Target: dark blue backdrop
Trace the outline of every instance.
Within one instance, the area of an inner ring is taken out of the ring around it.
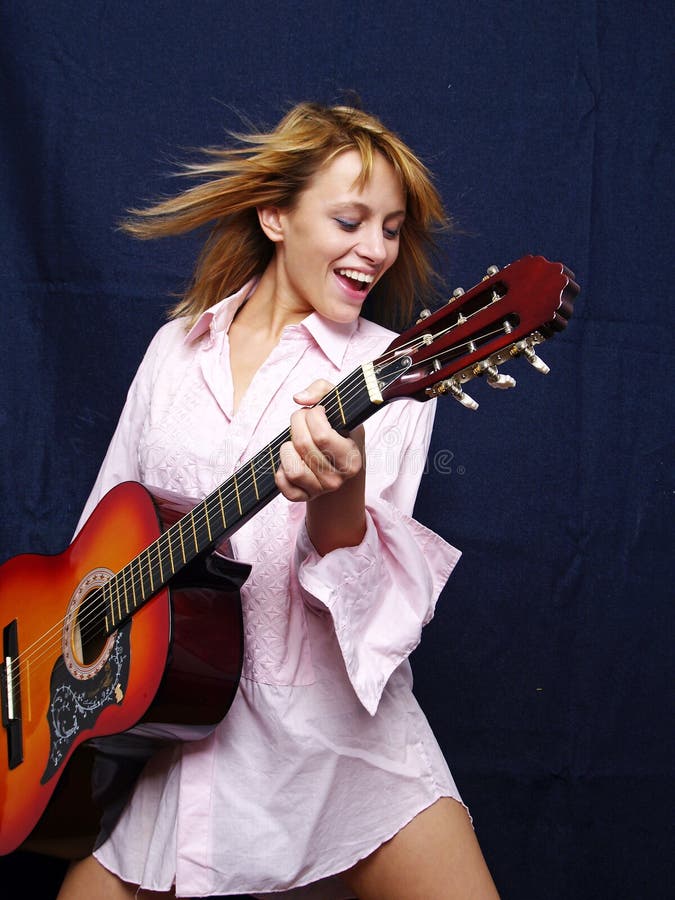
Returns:
[[[221,142],[243,114],[258,124],[273,124],[291,101],[340,99],[340,89],[355,89],[365,105],[401,133],[431,166],[458,230],[442,255],[449,290],[477,282],[489,264],[502,265],[528,252],[563,261],[574,270],[583,289],[570,327],[541,350],[552,370],[547,379],[518,363],[518,389],[503,394],[476,387],[480,409],[473,414],[449,400],[441,406],[417,515],[465,551],[414,659],[417,690],[463,792],[504,900],[664,899],[672,889],[672,730],[673,362],[671,112],[673,5],[667,2],[478,0],[370,3],[181,1],[5,0],[0,6],[0,218],[2,486],[0,559],[25,551],[58,553],[70,538],[144,347],[190,271],[196,244],[192,238],[139,246],[114,230],[126,207],[174,188],[165,175],[189,147]],[[2,880],[13,872],[42,897],[54,896],[61,865],[17,853],[0,860]]]

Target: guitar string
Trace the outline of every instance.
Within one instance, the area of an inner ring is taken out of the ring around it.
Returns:
[[[217,500],[225,505],[234,501],[239,493],[249,490],[256,480],[253,471],[240,483],[236,476],[251,467],[257,458],[268,453],[277,454],[281,447],[291,436],[288,428],[260,451],[226,482],[210,494],[194,508],[159,536],[153,543],[143,550],[98,589],[99,596],[93,600],[87,612],[80,622],[80,627],[85,627],[93,620],[100,620],[101,611],[111,600],[112,583],[122,578],[123,591],[126,589],[127,577],[134,578],[133,571],[134,562],[139,561],[137,579],[143,585],[147,576],[152,580],[153,564],[149,556],[154,547],[159,555],[162,540],[170,544],[169,531],[181,522],[191,520],[196,531],[209,522],[209,502]],[[36,669],[52,646],[60,644],[66,615],[15,657],[16,664],[32,663]],[[363,390],[361,383],[364,366],[360,366],[345,378],[342,384],[348,383],[347,392],[338,395],[336,388],[324,397],[327,415],[341,413],[340,402],[348,403]],[[451,333],[461,321],[433,335],[431,343],[426,340],[424,334],[414,337],[374,360],[372,365],[379,366],[392,362],[409,351],[414,352],[437,341],[441,337]],[[473,337],[447,348],[437,356],[443,357],[471,344],[478,336]],[[222,490],[227,487],[230,480],[236,483],[229,495],[221,495]],[[502,330],[498,330],[480,335],[485,341]],[[164,588],[174,573],[152,593],[157,593]],[[105,632],[105,628],[92,631],[91,638]],[[12,677],[12,689],[20,674],[19,670]],[[487,307],[483,307],[464,319],[467,321]],[[147,568],[143,570],[142,557],[147,557]],[[150,597],[143,597],[143,604]]]
[[[260,457],[279,450],[281,445],[291,437],[289,429],[264,448],[231,477],[234,487],[230,494],[223,494],[223,489],[227,487],[227,483],[220,486],[182,518],[159,536],[153,544],[146,548],[100,589],[105,603],[114,603],[111,591],[120,584],[113,585],[113,581],[122,581],[122,593],[127,591],[127,578],[139,577],[142,584],[148,574],[151,581],[159,565],[159,581],[163,585],[173,576],[174,570],[166,580],[162,575],[162,559],[168,547],[170,568],[174,567],[171,546],[171,532],[188,518],[191,522],[195,539],[197,530],[201,531],[205,524],[209,532],[213,511],[210,507],[217,501],[221,511],[220,516],[224,519],[223,508],[236,499],[239,506],[239,496],[253,487],[258,500],[255,472],[255,461]],[[341,399],[347,403],[362,390],[360,383],[364,368],[359,367],[343,381],[342,386],[351,379],[356,379],[352,392],[340,395],[336,388],[326,398],[332,406],[326,404],[328,415],[340,412]],[[406,349],[427,345],[423,338],[417,337],[376,360],[374,365],[383,365],[405,354]],[[482,337],[485,341],[499,331],[483,333]],[[464,346],[460,344],[445,350],[446,354]],[[450,328],[435,335],[434,340],[449,332]],[[151,561],[151,553],[154,548],[156,555],[156,562]],[[138,560],[136,577],[133,572],[133,563]],[[196,545],[194,555],[204,551]],[[141,557],[147,559],[147,569],[143,570],[144,561]],[[240,508],[240,515],[233,524],[237,523],[243,514]],[[182,531],[179,526],[178,531],[182,538]],[[225,530],[229,527],[224,520]],[[183,566],[188,562],[183,559]]]
[[[112,582],[118,580],[122,575],[123,589],[126,589],[127,576],[124,571],[129,570],[129,577],[133,578],[133,563],[143,556],[147,556],[147,568],[143,572],[143,562],[138,563],[138,575],[142,584],[149,573],[152,579],[153,564],[150,558],[150,554],[154,546],[159,551],[159,546],[163,538],[168,538],[168,528],[155,542],[146,548],[99,589],[99,596],[90,605],[89,620],[100,618],[100,609],[108,605],[111,598]],[[31,656],[36,646],[42,641],[43,657],[50,649],[50,641],[57,644],[61,643],[62,627],[67,618],[66,615],[60,622],[55,624],[52,628],[16,657],[17,662],[31,662]],[[213,501],[221,492],[225,485],[224,484],[179,521],[191,518],[196,529],[201,529],[209,517],[208,500]],[[401,345],[390,352],[375,360],[374,365],[382,365],[394,360],[411,348],[418,348],[427,344],[422,338],[413,338],[406,344]],[[343,393],[342,398],[347,403],[362,390],[360,380],[363,373],[363,368],[359,367],[344,380],[349,383],[356,375],[357,381],[351,389],[351,393]],[[281,446],[289,437],[289,430],[286,430],[255,456],[248,465],[252,465],[254,460],[259,456],[268,452],[278,453]],[[237,482],[234,492],[224,498],[224,504],[231,502],[236,495],[237,488],[241,493],[252,487],[254,475],[241,484]],[[339,411],[339,402],[334,400],[332,394],[335,392],[330,392],[326,406],[328,414],[333,414]],[[88,624],[86,614],[80,622],[81,627]],[[452,352],[463,345],[460,344],[453,348],[448,348],[444,353]],[[204,512],[204,518],[200,519],[194,516],[198,510],[200,515]],[[34,662],[36,669],[40,662],[39,655]],[[166,581],[153,594],[162,589],[166,585]],[[20,676],[18,672],[13,677],[13,681]],[[91,637],[97,636],[97,632],[93,631]],[[443,333],[447,333],[452,329],[446,329]],[[238,473],[234,473],[235,482]],[[108,594],[106,599],[106,589]]]
[[[282,444],[290,438],[289,428],[232,475],[229,480],[214,491],[180,520],[160,535],[154,543],[147,548],[117,574],[101,587],[102,602],[107,604],[113,601],[111,591],[115,586],[111,583],[116,579],[121,580],[122,592],[127,590],[127,578],[139,578],[143,585],[148,575],[151,581],[159,565],[160,579],[164,584],[173,576],[174,572],[166,580],[161,577],[161,557],[166,558],[167,548],[169,555],[169,567],[174,566],[170,532],[187,519],[192,526],[195,538],[197,531],[201,532],[205,525],[208,532],[214,514],[213,505],[220,509],[220,517],[224,518],[222,509],[236,500],[239,506],[239,497],[252,489],[256,491],[255,461],[272,453],[277,454]],[[347,404],[356,396],[363,393],[363,367],[359,367],[342,382],[343,391],[332,390],[324,399],[328,416],[342,414],[341,403]],[[423,346],[427,343],[420,338],[416,338],[375,360],[374,365],[382,365],[394,360],[405,353],[406,349]],[[204,550],[197,545],[194,551],[195,555]],[[133,572],[133,564],[137,561],[137,576]],[[240,509],[240,515],[231,525],[237,524],[242,516]],[[151,558],[151,552],[155,550],[155,562]],[[229,488],[229,482],[234,482],[233,488]],[[224,521],[226,532],[228,527]]]
[[[155,542],[146,548],[99,589],[99,597],[94,600],[90,606],[89,620],[100,618],[100,610],[95,609],[97,605],[101,608],[109,603],[111,583],[122,576],[123,588],[125,590],[127,577],[124,573],[129,569],[129,577],[133,578],[133,564],[143,556],[148,557],[147,567],[144,572],[142,561],[138,566],[138,575],[142,583],[153,568],[153,564],[150,558],[150,553],[154,546],[159,551],[159,546],[163,538],[167,538],[168,528]],[[50,650],[49,640],[57,644],[61,643],[62,627],[67,615],[60,622],[53,625],[51,629],[35,641],[31,646],[17,655],[16,661],[20,663],[24,661],[31,662],[31,653],[39,642],[43,642],[43,656]],[[185,515],[180,521],[192,518],[196,529],[201,529],[209,519],[208,501],[213,501],[226,485],[222,485],[190,512]],[[428,345],[424,339],[418,338],[403,344],[374,361],[373,365],[382,365],[392,361],[404,354],[406,350],[417,348]],[[257,457],[271,451],[277,453],[281,446],[290,437],[290,431],[286,430],[265,447],[247,464],[242,469],[248,468]],[[351,393],[342,393],[342,400],[347,403],[363,389],[359,382],[363,373],[363,368],[359,367],[346,378],[344,382],[349,382],[356,377],[357,383],[352,386]],[[237,488],[241,493],[250,488],[254,480],[253,475],[241,485],[238,481],[235,490],[225,497],[224,503],[232,502],[236,496]],[[339,400],[334,400],[332,396],[334,392],[330,392],[326,406],[328,414],[339,412]],[[455,351],[464,345],[458,344],[453,347],[449,348],[442,352],[441,356]],[[166,586],[166,578],[163,584],[153,591],[153,595]],[[453,329],[449,328],[435,336],[434,340],[438,339],[439,335],[447,333]],[[205,517],[195,519],[195,514],[198,510]],[[41,658],[37,656],[34,664],[37,669]],[[86,615],[82,620],[81,625],[88,624]],[[97,636],[97,632],[93,631],[91,637]],[[14,682],[19,676],[19,672],[13,678]],[[492,335],[483,335],[484,339]],[[57,632],[50,637],[50,632]],[[109,597],[106,599],[107,588]],[[236,480],[237,473],[233,473]],[[470,341],[464,342],[467,346]]]
[[[134,563],[144,557],[148,557],[147,563],[141,562],[136,566],[138,573],[136,578],[143,583],[154,566],[149,557],[154,547],[158,547],[170,529],[167,530],[138,554],[107,582],[98,589],[99,597],[90,604],[89,615],[82,618],[81,625],[85,627],[92,621],[100,618],[100,610],[110,602],[106,597],[106,588],[110,594],[111,583],[119,578],[125,586],[128,577],[134,577],[132,572],[127,576],[124,571],[133,569]],[[68,617],[67,614],[16,656],[17,663],[31,663],[38,667],[40,660],[40,650],[43,656],[50,651],[52,646],[60,643],[64,624]],[[201,529],[208,517],[208,508],[203,518],[195,517],[196,510],[201,513],[210,500],[214,502],[218,495],[231,479],[214,491],[191,511],[181,518],[181,522],[193,518],[197,529]],[[363,391],[362,382],[363,368],[359,367],[344,379],[343,383],[358,382],[349,387],[347,392],[342,394],[343,402],[347,403]],[[276,437],[256,454],[250,462],[259,457],[270,453],[276,456],[281,446],[290,436],[289,428]],[[339,411],[339,404],[328,393],[327,415],[334,414]],[[253,475],[246,481],[238,480],[239,491],[243,493],[253,485]],[[225,506],[236,498],[236,490],[231,490],[229,494],[222,495]],[[249,464],[245,464],[239,472],[247,468]],[[91,637],[97,636],[93,630]],[[177,521],[171,528],[179,524]],[[237,524],[238,518],[233,524]]]
[[[93,620],[100,619],[100,610],[109,604],[105,594],[107,588],[110,593],[111,583],[120,578],[125,586],[128,576],[124,574],[126,570],[132,570],[135,561],[148,556],[147,568],[143,569],[143,561],[137,566],[138,572],[137,578],[143,583],[154,566],[149,557],[154,547],[158,547],[168,530],[138,554],[107,582],[98,589],[99,596],[90,604],[88,617],[84,616],[81,621],[81,627],[85,627]],[[14,659],[19,665],[30,664],[37,668],[53,646],[60,644],[63,631],[63,626],[67,619],[67,615],[41,635],[30,645],[19,653]],[[360,366],[343,380],[348,383],[348,391],[342,394],[343,402],[347,403],[364,389],[359,383],[364,370]],[[195,518],[195,512],[205,507],[209,499],[213,502],[227,484],[227,482],[214,491],[191,511],[181,518],[181,522],[193,518],[196,530],[201,528],[208,517],[208,508],[203,519]],[[288,428],[255,455],[250,462],[263,455],[271,453],[275,458],[282,445],[291,436]],[[339,404],[329,395],[326,405],[328,416],[339,411]],[[245,492],[253,483],[252,475],[248,481],[238,482],[239,492]],[[229,495],[223,495],[223,502],[225,506],[236,498],[236,490],[231,490]],[[12,688],[19,677],[18,671],[12,678]],[[244,470],[250,464],[245,464],[240,471]],[[96,636],[96,631],[92,631],[91,636]],[[353,384],[356,375],[357,384]],[[179,524],[177,521],[171,528]],[[134,577],[131,571],[129,577]],[[233,524],[237,524],[238,518]]]

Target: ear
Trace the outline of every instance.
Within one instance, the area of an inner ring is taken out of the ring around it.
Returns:
[[[260,225],[266,236],[273,242],[281,242],[283,239],[282,215],[280,207],[258,207],[257,212]]]

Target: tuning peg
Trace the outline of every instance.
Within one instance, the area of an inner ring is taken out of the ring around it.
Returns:
[[[435,397],[448,394],[467,408],[474,410],[478,409],[478,403],[468,395],[464,393],[459,383],[452,378],[441,381],[435,385],[426,389],[426,392],[429,397]]]
[[[485,376],[489,385],[494,388],[501,389],[508,389],[516,386],[516,382],[514,378],[508,375],[504,375],[500,374],[496,366],[489,360],[485,360],[478,363],[473,370],[473,376]]]
[[[479,404],[471,397],[464,392],[458,383],[451,381],[442,382],[448,385],[450,395],[465,407],[472,410],[478,409]]]
[[[482,281],[488,280],[491,277],[495,275],[499,272],[499,267],[495,265],[492,265],[487,268],[485,277],[483,275]]]
[[[539,372],[545,375],[550,372],[550,367],[539,357],[535,353],[532,347],[533,340],[530,338],[521,341],[511,346],[510,355],[516,357],[523,355],[530,364]]]
[[[453,291],[452,296],[448,302],[451,303],[460,298],[465,292],[465,291],[462,287],[458,287]]]
[[[509,389],[516,386],[516,381],[512,376],[500,374],[495,366],[490,366],[486,369],[487,381],[490,386],[496,389]]]
[[[425,308],[420,311],[419,316],[416,322],[416,325],[420,323],[431,316],[431,309]]]
[[[536,355],[531,347],[527,347],[523,352],[523,354],[527,360],[535,369],[537,371],[544,375],[549,374],[550,368],[541,358]]]

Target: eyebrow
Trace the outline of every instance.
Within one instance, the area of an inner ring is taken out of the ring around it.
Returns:
[[[345,201],[343,202],[338,202],[333,205],[336,210],[341,209],[355,209],[363,213],[371,213],[372,209],[370,206],[360,201]],[[387,213],[386,218],[401,215],[405,215],[406,211],[405,208]]]

